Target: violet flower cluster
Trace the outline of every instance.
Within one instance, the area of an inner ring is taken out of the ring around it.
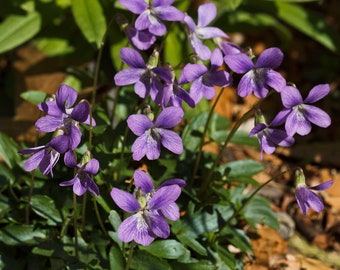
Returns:
[[[145,157],[149,160],[159,159],[161,155],[161,146],[176,154],[181,154],[183,150],[182,140],[179,135],[170,129],[179,124],[184,114],[182,107],[183,101],[193,108],[204,98],[210,100],[215,96],[215,86],[228,87],[234,83],[225,65],[233,72],[242,75],[237,87],[237,92],[240,97],[244,98],[252,94],[261,99],[266,97],[271,90],[280,94],[284,109],[268,124],[261,112],[257,109],[255,125],[250,132],[249,136],[257,136],[261,150],[261,160],[263,152],[270,154],[274,153],[277,146],[289,147],[295,143],[294,134],[307,135],[311,130],[311,124],[323,127],[328,127],[331,121],[327,113],[312,104],[326,96],[330,90],[328,85],[318,85],[313,88],[304,101],[298,89],[287,85],[286,80],[276,69],[281,65],[284,56],[282,51],[278,48],[269,48],[265,50],[256,58],[250,50],[247,54],[238,46],[229,41],[228,35],[218,28],[208,26],[214,19],[216,15],[216,6],[212,3],[206,3],[199,6],[197,23],[187,14],[183,14],[171,4],[175,1],[147,0],[119,0],[123,6],[138,16],[130,30],[126,31],[129,40],[134,48],[122,48],[120,52],[121,59],[128,67],[118,72],[114,77],[115,84],[119,86],[134,85],[134,91],[140,98],[152,100],[160,109],[158,117],[153,122],[153,114],[134,114],[128,117],[127,122],[129,128],[137,137],[131,148],[133,160],[139,161]],[[155,236],[164,237],[165,235],[157,231],[159,227],[165,227],[164,223],[157,217],[148,218],[154,207],[140,202],[137,198],[144,196],[148,191],[139,192],[136,198],[114,188],[111,194],[116,203],[125,211],[136,214],[124,221],[118,233],[119,238],[123,241],[128,242],[133,240],[144,245],[151,243]],[[178,77],[169,64],[162,66],[159,62],[159,53],[156,48],[148,61],[144,61],[144,53],[137,50],[149,50],[166,31],[165,21],[178,21],[187,27],[187,38],[193,51],[196,55],[193,62],[185,63]],[[204,41],[215,39],[218,47],[211,51]],[[307,207],[302,208],[304,196],[297,195],[299,206],[304,213]],[[137,40],[144,35],[144,39]],[[302,192],[299,188],[297,194]]]
[[[121,241],[126,242],[134,241],[139,244],[146,246],[150,244],[156,237],[164,238],[168,238],[170,234],[170,228],[167,219],[174,221],[180,217],[179,208],[175,202],[181,194],[181,187],[185,186],[185,181],[181,179],[174,179],[166,181],[156,190],[149,175],[145,172],[140,170],[135,170],[133,179],[136,189],[135,196],[125,191],[115,188],[112,189],[111,196],[115,203],[122,209],[127,212],[132,214],[121,223],[118,229],[118,236]]]
[[[242,49],[228,40],[228,35],[218,28],[208,26],[216,17],[216,6],[212,3],[203,4],[198,9],[197,23],[189,16],[172,5],[175,0],[118,0],[121,5],[138,16],[133,23],[128,23],[124,30],[132,47],[125,47],[120,50],[120,57],[126,67],[115,74],[114,81],[117,86],[133,85],[135,94],[147,104],[154,103],[157,114],[154,121],[153,112],[145,113],[138,111],[127,118],[127,125],[136,138],[131,148],[133,160],[140,161],[144,158],[151,160],[159,159],[164,152],[164,148],[177,155],[182,154],[184,147],[181,137],[173,130],[182,120],[184,115],[183,102],[193,109],[203,98],[209,100],[215,97],[215,86],[226,87],[233,85],[232,72],[242,75],[237,87],[237,94],[243,98],[253,94],[260,99],[265,98],[271,90],[280,94],[283,108],[268,125],[259,109],[256,113],[254,128],[250,132],[249,136],[257,136],[262,153],[273,154],[277,145],[287,147],[294,144],[294,134],[305,135],[310,133],[312,124],[326,128],[332,123],[328,114],[312,104],[326,96],[330,91],[329,85],[321,84],[314,87],[304,100],[298,89],[287,85],[285,78],[277,71],[283,60],[283,52],[278,48],[267,48],[257,58],[250,53],[244,53]],[[19,151],[23,154],[33,154],[24,165],[25,170],[30,171],[39,168],[42,173],[53,175],[53,168],[63,154],[65,166],[76,169],[73,179],[61,182],[60,186],[73,186],[73,192],[80,197],[88,190],[95,195],[99,195],[99,189],[92,177],[99,171],[99,163],[88,150],[78,163],[74,153],[81,141],[80,123],[95,126],[95,121],[90,115],[90,104],[86,101],[76,102],[78,96],[76,91],[68,85],[61,85],[54,98],[38,105],[39,109],[46,114],[36,121],[36,129],[41,132],[53,133],[51,141],[44,145]],[[134,242],[146,246],[153,242],[156,237],[168,238],[170,234],[169,220],[175,221],[179,218],[179,208],[176,203],[181,193],[181,188],[185,186],[185,181],[181,179],[173,179],[165,182],[156,189],[150,176],[145,171],[135,170],[133,179],[136,189],[134,194],[113,187],[110,194],[116,205],[130,214],[118,227],[118,238],[124,242]],[[156,45],[158,39],[166,34],[168,22],[179,22],[186,28],[188,41],[195,55],[191,62],[183,64],[181,72],[177,72],[169,63],[162,65]],[[331,182],[308,188],[301,180],[297,186],[296,200],[304,215],[310,207],[320,212],[323,208],[323,202],[310,190],[322,190],[330,187]],[[214,39],[219,41],[212,51],[203,42]],[[147,58],[146,51],[154,46],[152,55]]]
[[[20,150],[19,153],[24,154],[34,154],[25,161],[24,168],[27,171],[32,171],[37,168],[45,175],[50,174],[53,178],[53,169],[62,154],[65,154],[64,159],[65,165],[74,168],[79,168],[73,183],[74,185],[74,193],[80,196],[88,189],[95,195],[99,194],[98,188],[91,178],[91,182],[87,177],[82,177],[85,172],[96,174],[98,170],[98,165],[93,165],[94,161],[77,166],[72,152],[77,148],[81,141],[81,136],[80,123],[95,126],[96,122],[90,115],[90,105],[85,99],[76,104],[78,94],[76,90],[67,85],[61,85],[57,91],[55,96],[44,102],[38,104],[38,108],[46,114],[37,120],[35,124],[36,130],[40,132],[52,133],[52,138],[46,145]],[[72,182],[64,183],[60,185],[70,185]]]

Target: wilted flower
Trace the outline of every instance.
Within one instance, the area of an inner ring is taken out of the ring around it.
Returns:
[[[195,52],[202,60],[206,60],[210,58],[211,52],[209,48],[205,45],[204,45],[200,39],[211,39],[217,37],[228,38],[228,36],[220,29],[216,27],[206,27],[216,16],[216,8],[215,4],[211,3],[207,3],[199,6],[198,11],[198,21],[197,26],[194,21],[190,16],[186,15],[184,19],[185,23],[188,25],[190,33],[189,34],[190,43],[192,47]]]
[[[296,133],[300,135],[306,135],[310,133],[311,129],[311,123],[324,128],[328,127],[331,123],[331,120],[329,116],[326,112],[319,108],[310,104],[318,101],[324,97],[330,92],[330,88],[328,84],[321,84],[312,88],[308,95],[306,99],[303,100],[301,94],[298,89],[292,86],[287,86],[282,89],[281,96],[282,102],[285,108],[277,114],[273,121],[277,125],[285,123],[285,128],[288,135],[292,136]]]
[[[311,190],[315,190],[318,191],[325,190],[331,187],[333,183],[333,179],[312,187],[308,187],[305,182],[305,178],[302,169],[300,169],[296,171],[296,194],[295,194],[297,202],[301,211],[304,215],[306,215],[309,209],[312,208],[317,212],[321,212],[324,208],[324,204],[321,198]]]
[[[129,127],[135,135],[139,136],[132,145],[133,159],[138,161],[146,155],[149,160],[159,159],[161,144],[170,151],[176,154],[181,154],[183,150],[182,138],[175,132],[168,129],[177,125],[181,120],[184,113],[182,109],[178,107],[168,107],[161,112],[154,124],[146,115],[140,114],[135,114],[128,117],[127,122]]]
[[[179,217],[179,208],[175,202],[180,195],[181,191],[181,186],[185,185],[184,180],[179,179],[175,179],[167,181],[156,190],[155,190],[151,179],[148,174],[137,169],[134,174],[134,181],[137,189],[135,197],[128,192],[113,188],[110,194],[115,203],[123,210],[133,214],[122,222],[118,229],[118,236],[121,241],[126,242],[134,241],[139,244],[146,246],[150,244],[157,236],[163,238],[168,238],[170,233],[170,228],[165,218],[172,220],[177,220]]]
[[[88,153],[85,154],[81,162],[82,163],[77,164],[73,152],[69,151],[69,152],[65,153],[64,161],[66,166],[73,168],[77,168],[76,174],[75,174],[74,178],[68,181],[61,182],[59,185],[62,186],[69,186],[73,185],[73,191],[76,195],[81,196],[88,190],[92,193],[97,196],[99,195],[99,191],[98,187],[93,180],[90,175],[96,175],[99,169],[99,164],[98,160],[94,158],[90,158],[90,154]]]
[[[151,33],[157,36],[161,36],[165,34],[166,30],[166,26],[163,24],[162,20],[167,21],[182,21],[184,18],[184,13],[171,5],[175,0],[147,0],[149,1],[141,0],[119,0],[120,4],[122,5],[130,11],[135,14],[139,14],[135,22],[135,28],[138,30],[143,30],[148,29],[150,33]]]
[[[279,67],[283,59],[283,52],[278,48],[270,48],[262,51],[255,64],[247,54],[243,53],[229,54],[223,58],[230,69],[239,74],[244,74],[238,85],[238,95],[241,97],[246,97],[252,93],[259,98],[264,98],[267,94],[270,87],[281,93],[282,88],[286,85],[286,81],[281,74],[272,69]]]
[[[196,104],[204,97],[207,99],[211,99],[216,95],[215,86],[219,86],[223,87],[230,84],[230,78],[229,73],[224,70],[220,69],[223,63],[223,58],[222,53],[220,49],[216,48],[211,55],[211,64],[210,71],[204,64],[188,64],[184,67],[180,76],[179,83],[184,84],[189,82],[193,82],[190,88],[190,95]]]

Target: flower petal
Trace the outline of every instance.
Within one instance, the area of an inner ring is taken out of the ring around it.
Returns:
[[[114,79],[116,85],[121,86],[132,84],[138,82],[145,71],[144,69],[136,68],[129,68],[118,72],[118,73],[115,74]]]
[[[180,195],[181,191],[181,188],[177,185],[173,185],[169,186],[164,186],[158,189],[157,190],[154,194],[151,199],[148,203],[148,208],[151,210],[159,210],[163,208],[168,206],[171,203],[177,200]]]
[[[24,169],[27,171],[32,171],[38,167],[45,154],[45,149],[42,149],[34,154],[29,158],[26,161],[24,165]]]
[[[181,137],[176,133],[174,131],[162,129],[159,133],[160,133],[161,138],[161,142],[164,147],[170,151],[176,154],[181,154],[183,151],[183,143]]]
[[[150,177],[146,172],[139,170],[135,170],[134,175],[134,181],[135,185],[137,188],[141,188],[142,192],[145,194],[149,193],[154,190],[154,186]]]
[[[238,54],[234,54],[226,55],[224,58],[225,63],[228,65],[231,70],[239,74],[241,74],[245,73],[254,68],[254,65],[250,58],[245,54],[244,53],[240,53]]]
[[[133,240],[134,240],[137,229],[137,214],[135,215],[133,215],[125,219],[120,225],[117,232],[118,234],[119,239],[124,242],[130,242]]]
[[[170,234],[170,227],[169,225],[163,217],[159,215],[152,215],[151,218],[150,231],[157,236],[166,239],[164,238],[168,238]]]
[[[127,212],[136,212],[140,210],[141,208],[140,204],[139,203],[135,197],[131,194],[127,192],[116,188],[112,188],[110,194],[114,202],[122,209]]]
[[[147,5],[146,1],[134,0],[119,0],[119,3],[127,9],[133,13],[138,14],[142,13],[145,9],[146,10],[148,5]]]
[[[212,21],[216,16],[216,8],[215,4],[211,3],[207,3],[199,6],[198,11],[198,22],[197,26],[200,27],[204,27],[210,23],[212,22]]]
[[[182,71],[180,75],[179,84],[183,84],[194,81],[195,80],[200,77],[208,71],[208,69],[202,64],[192,64],[188,63],[190,64],[186,64]]]
[[[281,91],[281,99],[284,106],[284,107],[289,108],[291,108],[295,106],[303,103],[302,97],[300,91],[296,88],[292,86],[285,86]]]
[[[174,202],[172,203],[171,203],[167,206],[163,208],[160,210],[159,211],[167,218],[174,221],[178,219],[179,219],[180,215],[179,208],[175,202]]]
[[[311,187],[309,187],[310,189],[315,190],[325,190],[329,188],[333,185],[334,181],[333,180],[329,180],[329,181],[324,182],[318,185]]]
[[[303,105],[304,111],[304,113],[307,119],[314,124],[321,127],[325,128],[331,125],[331,119],[330,117],[326,112],[319,108],[318,107],[306,104]]]
[[[304,101],[304,103],[313,103],[321,99],[327,95],[329,94],[330,90],[330,86],[327,84],[320,84],[312,88],[307,97]]]
[[[40,118],[36,121],[35,126],[36,130],[40,132],[53,132],[58,128],[62,127],[64,125],[63,122],[64,118],[61,116],[57,116],[47,115]]]
[[[68,108],[72,107],[76,101],[78,96],[78,92],[74,89],[71,87],[67,85],[61,85],[57,91],[56,94],[56,102],[60,110],[66,113],[65,109]]]
[[[140,160],[146,155],[147,151],[147,146],[146,148],[147,142],[148,134],[144,134],[136,139],[131,148],[133,155],[132,156],[134,160],[138,161]]]
[[[83,100],[75,106],[71,113],[70,117],[78,122],[84,122],[88,119],[90,112],[90,105],[88,101]]]
[[[120,56],[123,62],[127,64],[129,66],[133,68],[140,69],[146,69],[147,67],[143,58],[141,54],[136,50],[131,48],[125,47],[120,50]]]
[[[87,163],[86,164],[83,170],[83,171],[92,175],[94,175],[98,173],[99,169],[99,161],[97,159],[93,158]]]
[[[197,28],[195,32],[198,38],[203,39],[212,39],[216,37],[227,38],[228,38],[228,35],[226,34],[220,29],[216,27],[205,27],[203,28]]]
[[[280,73],[273,70],[267,70],[266,72],[266,76],[265,81],[266,79],[266,84],[278,92],[281,92],[286,85],[286,81],[282,75]]]
[[[127,122],[128,126],[135,135],[140,136],[144,134],[146,130],[147,130],[153,127],[154,125],[150,119],[145,115],[141,114],[133,114],[128,117]]]
[[[157,127],[164,128],[171,128],[179,124],[183,117],[184,113],[182,109],[178,107],[167,107],[160,113],[155,122],[155,126]]]
[[[263,51],[258,58],[256,64],[255,63],[256,68],[275,68],[279,67],[282,62],[283,58],[283,54],[281,50],[278,48],[274,48],[276,47],[272,48],[269,48]]]
[[[308,199],[308,203],[311,208],[312,208],[317,212],[319,212],[323,210],[324,208],[324,204],[322,199],[316,194],[310,191]]]
[[[185,16],[185,15],[183,12],[172,6],[159,6],[161,7],[157,7],[153,8],[153,10],[157,15],[160,19],[167,21],[183,21]]]

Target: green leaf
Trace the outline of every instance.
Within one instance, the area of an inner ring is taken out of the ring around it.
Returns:
[[[238,248],[242,251],[244,252],[248,252],[252,251],[252,248],[251,243],[248,237],[243,230],[238,229],[233,227],[227,226],[221,231],[220,231],[219,235],[223,235],[223,238],[228,242]]]
[[[174,25],[170,32],[168,34],[165,40],[164,55],[164,62],[169,64],[173,66],[180,64],[183,60],[184,56],[183,51],[183,44],[187,44],[185,43],[184,42],[184,38],[180,35],[184,33],[183,32],[181,28],[177,25]]]
[[[14,140],[5,134],[1,132],[0,133],[0,154],[7,165],[11,170],[20,159],[18,153],[18,148]]]
[[[339,53],[340,40],[338,34],[328,25],[325,17],[315,12],[304,7],[284,2],[275,1],[277,16],[282,20],[321,44],[332,51]]]
[[[74,52],[75,48],[71,46],[70,45],[68,40],[66,39],[53,37],[51,38],[41,38],[37,39],[34,41],[34,45],[45,54],[50,57],[61,56]]]
[[[24,16],[18,15],[11,15],[6,18],[0,25],[0,53],[2,53],[12,49],[22,44],[30,39],[37,34],[40,29],[41,25],[41,19],[39,13],[35,12],[31,12]]]
[[[62,222],[62,218],[59,211],[56,208],[54,202],[51,198],[46,195],[33,195],[30,202],[33,211],[38,215],[46,219],[49,225],[55,225]]]
[[[245,159],[247,160],[243,160],[233,161],[228,163],[224,165],[219,168],[219,171],[223,174],[226,169],[228,169],[231,171],[227,174],[229,178],[237,179],[238,177],[245,176],[251,176],[264,170],[264,166],[260,163],[250,159]]]
[[[72,0],[72,10],[74,18],[78,26],[86,38],[90,43],[94,43],[96,45],[97,49],[101,46],[101,42],[106,30],[106,20],[104,15],[103,10],[100,4],[100,1],[96,0],[90,0],[92,1],[84,0]]]
[[[177,259],[185,254],[186,250],[186,249],[182,244],[175,240],[158,240],[147,246],[140,246],[140,249],[145,250],[151,254],[158,257],[162,258],[171,259]]]
[[[184,263],[173,261],[175,262],[170,262],[172,269],[176,269],[195,270],[213,270],[217,269],[215,265],[214,266],[211,262],[205,261],[200,261],[192,263]]]
[[[239,7],[242,4],[243,0],[216,0],[214,1],[217,7],[218,12],[219,11],[223,10],[224,11],[233,11]]]
[[[167,270],[171,269],[169,265],[163,260],[155,256],[154,256],[147,252],[142,250],[135,250],[132,258],[131,267],[132,269],[141,270],[156,270],[154,269],[161,270]]]
[[[180,242],[189,247],[199,254],[205,256],[207,255],[207,251],[205,247],[202,245],[190,235],[189,235],[185,233],[178,233],[180,234],[176,234],[176,236]]]
[[[9,225],[1,229],[0,234],[0,241],[6,244],[7,245],[13,246],[20,245],[35,245],[41,242],[46,240],[47,236],[46,231],[41,229],[39,229],[32,225]]]
[[[15,182],[16,178],[12,171],[7,167],[3,164],[0,163],[0,186],[3,187],[8,184],[13,184]]]
[[[20,97],[25,100],[31,103],[36,105],[46,100],[47,94],[47,93],[41,91],[35,90],[31,90],[24,92],[20,94]]]
[[[110,223],[114,229],[116,231],[117,231],[119,226],[121,223],[122,222],[120,217],[118,213],[116,212],[118,211],[112,210],[111,210],[109,215],[109,219]]]
[[[251,200],[245,207],[242,213],[249,224],[250,224],[254,229],[256,224],[265,224],[272,228],[277,229],[279,228],[279,224],[277,216],[270,208],[270,204],[269,204],[268,200],[260,196],[254,196]]]
[[[0,193],[0,219],[5,216],[7,212],[9,212],[11,208],[9,203],[9,199],[7,197]]]
[[[125,262],[124,257],[122,253],[120,248],[119,248],[115,245],[113,245],[110,250],[109,255],[110,270],[124,270],[125,268]]]

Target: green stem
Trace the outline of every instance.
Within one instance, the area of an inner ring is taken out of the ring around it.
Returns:
[[[128,257],[126,265],[125,270],[129,270],[130,269],[130,265],[132,260],[133,252],[136,245],[137,244],[133,241],[130,246],[129,254]]]
[[[81,225],[81,226],[84,231],[85,227],[86,211],[87,195],[86,191],[83,197],[82,210]]]
[[[251,194],[239,208],[234,212],[232,216],[231,216],[225,221],[224,225],[222,225],[216,233],[218,233],[222,231],[229,223],[232,219],[236,217],[246,206],[257,193],[268,184],[272,181],[281,176],[295,169],[287,169],[287,170],[282,172],[271,178],[261,185],[254,190]]]
[[[94,197],[93,199],[94,208],[96,215],[97,219],[101,228],[105,235],[109,235],[108,234],[106,230],[100,215],[96,199]]]
[[[197,173],[201,157],[205,140],[206,134],[208,130],[210,122],[211,119],[215,108],[225,88],[223,87],[220,91],[213,104],[209,112],[209,114],[207,120],[205,124],[204,130],[202,135],[199,149],[192,174],[190,182],[191,187],[193,185],[195,180],[196,174]]]
[[[31,198],[33,194],[34,184],[35,179],[35,175],[33,171],[31,174],[31,176],[30,185],[28,197],[26,205],[25,214],[25,223],[28,225],[30,222],[29,215],[30,217],[30,204]]]
[[[73,213],[74,229],[74,233],[75,243],[74,241],[75,249],[75,257],[78,258],[78,237],[77,220],[77,200],[76,195],[77,194],[73,193]]]
[[[221,148],[219,151],[219,153],[212,166],[207,177],[203,182],[201,187],[199,191],[199,195],[200,194],[204,193],[207,189],[208,185],[210,184],[213,173],[218,165],[222,156],[224,150],[230,142],[232,138],[236,132],[243,122],[253,115],[253,113],[254,107],[258,105],[258,103],[257,103],[240,118],[236,123],[228,135]]]

